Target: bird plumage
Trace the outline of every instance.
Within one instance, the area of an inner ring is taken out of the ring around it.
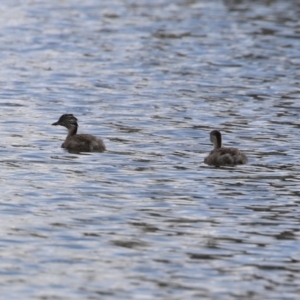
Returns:
[[[212,130],[210,134],[210,139],[214,146],[214,148],[204,160],[204,164],[205,163],[209,165],[220,166],[229,165],[246,164],[248,161],[247,157],[239,150],[235,148],[230,148],[222,147],[222,137],[220,132],[216,130]]]
[[[77,119],[74,115],[70,114],[65,114],[60,117],[58,121],[51,125],[58,125],[66,127],[68,129],[68,133],[66,138],[64,142],[62,143],[61,147],[66,149],[71,152],[97,152],[95,151],[101,152],[106,150],[104,143],[101,139],[89,134],[77,134],[78,126]]]

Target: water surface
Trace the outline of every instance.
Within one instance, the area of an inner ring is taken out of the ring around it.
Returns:
[[[161,0],[127,1],[30,1],[6,0],[0,4],[1,51],[0,92],[1,169],[0,180],[1,203],[0,216],[0,290],[2,299],[284,299],[297,299],[299,294],[300,153],[299,132],[300,92],[299,25],[300,7],[298,1],[165,1]],[[105,153],[72,154],[64,151],[60,146],[66,134],[65,128],[50,126],[64,113],[73,113],[79,120],[79,131],[93,134],[103,138],[108,149]],[[216,168],[206,166],[202,161],[212,147],[208,133],[214,128],[222,131],[225,145],[244,150],[250,162],[244,166]]]

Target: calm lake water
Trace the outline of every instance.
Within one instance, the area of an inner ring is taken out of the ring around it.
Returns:
[[[45,299],[49,300],[82,299],[192,299],[299,299],[300,261],[300,103],[300,1],[283,1],[129,0],[66,0],[38,1],[2,0],[0,6],[0,109],[0,162],[1,166],[0,183],[0,299]],[[50,126],[64,113],[73,113],[79,120],[79,132],[98,135],[105,141],[108,152],[72,154],[59,148],[66,135],[66,128]],[[206,166],[202,160],[212,148],[208,134],[213,128],[223,132],[224,145],[240,148],[249,157],[249,164],[242,166],[218,168]]]

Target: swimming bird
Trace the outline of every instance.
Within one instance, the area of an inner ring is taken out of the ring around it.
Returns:
[[[78,121],[76,117],[72,114],[63,114],[58,121],[51,125],[60,125],[65,127],[69,130],[66,138],[61,147],[66,149],[71,152],[102,152],[106,150],[104,143],[101,139],[89,134],[77,134],[78,125],[77,121]]]
[[[234,148],[228,148],[222,147],[222,137],[221,133],[217,130],[214,130],[210,132],[210,141],[214,144],[214,148],[210,153],[204,160],[204,164],[205,163],[209,165],[220,166],[229,165],[246,164],[248,161],[247,157],[239,150]]]

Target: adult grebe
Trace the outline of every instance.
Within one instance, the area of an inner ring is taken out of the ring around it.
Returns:
[[[222,137],[220,132],[216,130],[214,130],[210,132],[210,141],[214,144],[214,148],[210,153],[204,160],[204,163],[209,164],[207,165],[222,166],[227,165],[246,164],[248,161],[247,157],[239,150],[234,148],[228,148],[222,147]]]
[[[86,134],[77,134],[78,125],[77,118],[72,115],[74,114],[65,114],[60,117],[58,121],[51,125],[60,125],[65,127],[69,130],[66,139],[60,147],[65,148],[71,152],[90,152],[95,151],[102,152],[106,150],[104,143],[102,140],[92,135]]]

